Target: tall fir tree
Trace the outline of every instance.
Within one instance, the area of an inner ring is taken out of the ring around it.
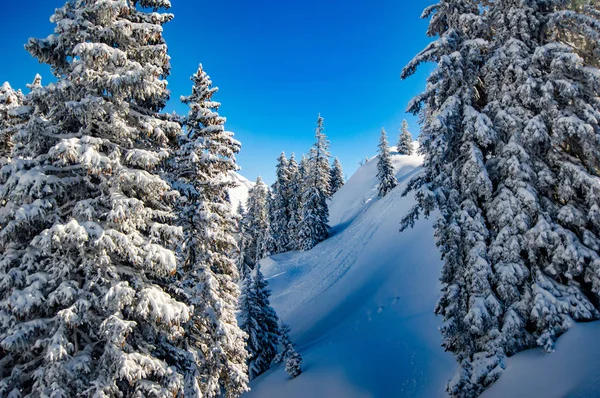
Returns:
[[[139,396],[170,397],[184,393],[186,374],[177,369],[168,354],[184,332],[183,326],[190,320],[190,308],[169,294],[167,280],[178,271],[173,244],[182,238],[181,228],[174,226],[176,218],[171,205],[176,194],[160,176],[164,162],[181,131],[178,123],[159,113],[169,97],[164,78],[169,74],[170,63],[161,27],[173,17],[157,10],[171,6],[167,0],[127,1],[74,1],[57,9],[51,20],[56,24],[55,33],[44,39],[31,39],[25,48],[41,62],[49,64],[58,81],[54,85],[34,87],[28,99],[33,112],[13,139],[15,145],[8,178],[0,192],[3,202],[11,205],[2,209],[4,227],[0,232],[0,344],[3,348],[0,369],[0,396]]]
[[[302,195],[303,211],[299,234],[300,246],[302,250],[310,250],[317,244],[328,237],[330,228],[328,224],[329,214],[328,205],[327,201],[330,195],[330,188],[329,143],[323,131],[323,118],[319,115],[315,132],[316,141],[303,168],[304,176],[302,191]]]
[[[237,284],[238,274],[234,253],[239,253],[235,237],[237,221],[226,192],[236,185],[227,176],[238,169],[234,158],[240,149],[240,144],[224,127],[225,119],[218,114],[220,103],[214,101],[213,96],[218,90],[200,65],[191,79],[193,83],[192,95],[180,98],[190,108],[184,123],[186,134],[181,138],[175,166],[178,186],[183,186],[180,210],[180,223],[183,228],[183,242],[180,255],[182,263],[179,278],[186,301],[194,310],[191,320],[186,326],[185,346],[193,353],[191,363],[183,362],[184,367],[195,369],[186,382],[186,396],[221,397],[238,397],[247,390],[245,335],[237,324],[236,315],[239,292]]]
[[[330,185],[331,183],[330,191],[332,195],[336,193],[345,183],[344,179],[344,175],[341,163],[337,157],[333,161],[333,166],[331,169],[331,174]]]
[[[288,164],[289,186],[290,197],[288,203],[288,213],[290,218],[287,228],[289,237],[288,250],[296,250],[300,249],[299,242],[299,230],[302,218],[302,181],[301,172],[298,164],[295,159],[295,155],[292,153]]]
[[[493,121],[500,141],[488,166],[494,189],[488,208],[488,218],[494,225],[490,246],[491,259],[498,278],[497,289],[503,304],[502,336],[506,342],[505,351],[511,354],[536,344],[552,350],[556,338],[570,327],[573,321],[597,319],[600,315],[594,305],[600,297],[598,229],[597,216],[598,201],[592,181],[597,175],[600,153],[594,144],[600,131],[599,88],[591,82],[600,72],[578,55],[577,44],[562,42],[560,32],[566,29],[590,38],[600,37],[599,20],[584,13],[573,12],[564,1],[514,3],[500,0],[489,9],[495,34],[491,55],[484,73],[484,81],[489,87],[489,103],[485,110]]]
[[[397,145],[397,152],[402,155],[414,155],[415,153],[412,136],[409,130],[408,122],[405,120],[402,121],[401,131]]]
[[[409,105],[409,111],[420,116],[422,130],[419,139],[421,153],[425,156],[422,173],[410,182],[404,194],[414,190],[417,204],[402,222],[402,229],[412,226],[421,213],[428,217],[435,208],[439,209],[440,215],[435,225],[436,242],[444,260],[441,280],[443,285],[441,297],[436,307],[436,313],[443,316],[444,322],[441,329],[444,349],[453,352],[460,365],[456,374],[447,385],[447,391],[454,396],[475,396],[487,385],[496,380],[502,370],[504,353],[498,331],[501,306],[492,287],[494,276],[489,262],[486,243],[490,235],[485,220],[485,202],[490,198],[492,186],[484,163],[496,140],[491,121],[482,111],[486,98],[481,79],[481,72],[489,46],[491,30],[484,14],[486,7],[478,0],[443,0],[424,11],[423,18],[431,18],[427,35],[438,38],[430,44],[407,65],[402,74],[403,78],[411,76],[422,62],[437,62],[437,67],[429,77],[425,92],[416,97]]]
[[[269,218],[268,214],[269,198],[270,194],[267,186],[259,175],[254,186],[249,193],[245,223],[246,231],[248,239],[245,246],[243,255],[245,259],[244,261],[248,268],[252,270],[261,259],[267,256],[270,237]]]
[[[20,90],[15,91],[7,81],[4,84],[0,86],[0,169],[6,161],[7,162],[11,155],[13,144],[13,137],[17,131],[16,126],[20,123],[19,117],[25,98]]]
[[[451,50],[462,57],[458,76],[462,76],[462,87],[456,79],[445,82],[444,78],[451,75],[447,58],[430,77],[427,91],[413,102],[412,111],[420,111],[424,127],[420,142],[426,157],[424,174],[410,186],[417,191],[418,206],[404,221],[404,226],[412,224],[421,209],[426,215],[436,206],[443,213],[436,226],[436,235],[445,259],[443,275],[444,291],[436,311],[444,316],[444,346],[455,354],[460,363],[459,371],[447,386],[453,396],[475,397],[500,376],[504,357],[536,344],[552,349],[554,340],[575,320],[597,319],[598,285],[598,230],[594,221],[598,205],[591,179],[596,173],[599,156],[592,142],[598,133],[598,90],[590,83],[598,72],[591,63],[578,56],[577,44],[560,42],[564,29],[573,29],[578,34],[598,37],[598,22],[590,8],[586,13],[573,12],[565,1],[506,1],[493,2],[485,7],[474,3],[469,11],[455,3],[445,9],[452,14],[467,10],[467,14],[455,19],[441,13],[443,3],[439,3],[430,25],[430,32],[453,37]],[[410,74],[418,63],[431,58],[444,59],[439,52],[445,43],[437,41],[410,64],[405,73]],[[461,91],[452,100],[439,98],[446,84]],[[457,43],[465,46],[464,51],[456,52]],[[454,104],[446,111],[439,104]],[[461,34],[463,41],[455,39],[457,32]]]
[[[247,231],[247,226],[246,222],[248,222],[247,213],[242,202],[239,202],[237,210],[237,241],[239,252],[237,259],[238,272],[239,276],[239,282],[242,282],[244,280],[246,272],[250,269],[250,265],[247,263],[246,256],[246,246],[249,240],[249,237]]]
[[[249,355],[249,374],[251,380],[268,370],[271,364],[276,357],[279,337],[278,317],[275,311],[270,305],[268,284],[260,270],[260,264],[257,264],[254,277],[249,271],[243,283],[242,294],[240,302],[241,323],[242,329],[248,334],[247,347]]]
[[[291,217],[290,210],[290,204],[292,193],[290,189],[291,179],[289,167],[289,162],[284,153],[282,152],[278,159],[276,170],[276,180],[272,187],[273,199],[272,204],[272,208],[269,214],[270,218],[271,231],[274,242],[275,249],[274,253],[280,253],[290,250],[292,238],[289,232],[288,226]]]
[[[386,195],[398,185],[398,182],[395,175],[395,171],[392,162],[386,131],[382,127],[379,144],[379,153],[377,165],[378,172],[377,174],[378,182],[378,193],[380,197],[384,197]]]
[[[274,360],[277,363],[284,363],[286,371],[291,378],[294,378],[298,376],[302,373],[301,366],[302,362],[302,358],[296,350],[294,345],[289,335],[290,329],[288,325],[280,321],[279,326],[279,336],[280,350]]]

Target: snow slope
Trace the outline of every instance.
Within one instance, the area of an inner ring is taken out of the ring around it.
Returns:
[[[232,205],[233,210],[237,211],[239,204],[242,203],[245,207],[246,205],[249,194],[249,190],[255,185],[243,176],[238,173],[234,172],[230,174],[230,180],[234,181],[238,185],[234,188],[229,190],[229,194]]]
[[[248,397],[313,397],[429,397],[444,396],[444,383],[451,377],[455,367],[454,359],[439,347],[440,336],[437,327],[439,320],[431,312],[439,294],[438,280],[441,264],[433,239],[431,221],[420,222],[414,229],[399,234],[399,220],[414,202],[410,197],[402,198],[401,193],[410,177],[417,173],[421,158],[416,156],[394,156],[393,162],[401,185],[382,199],[377,198],[376,158],[362,166],[335,196],[330,204],[330,221],[333,236],[310,251],[285,253],[263,260],[263,271],[268,278],[273,293],[271,302],[280,316],[291,326],[292,334],[304,359],[304,374],[291,381],[279,365],[254,381]]]
[[[292,336],[304,358],[303,374],[291,381],[279,364],[252,382],[248,398],[272,398],[445,397],[444,384],[453,376],[456,366],[454,359],[440,347],[441,336],[438,330],[441,319],[434,316],[433,309],[439,294],[439,279],[441,262],[433,241],[432,220],[419,220],[414,229],[399,233],[399,220],[414,203],[412,198],[400,196],[408,180],[418,172],[421,157],[393,155],[393,162],[401,185],[384,198],[377,198],[376,157],[361,167],[334,197],[330,205],[330,220],[333,236],[308,252],[293,252],[277,255],[262,261],[263,271],[269,280],[273,305],[283,320],[291,326]],[[507,359],[507,368],[499,381],[483,394],[484,398],[526,397],[571,398],[600,397],[600,322],[576,325],[557,342],[557,352],[546,354],[540,349],[529,350]]]

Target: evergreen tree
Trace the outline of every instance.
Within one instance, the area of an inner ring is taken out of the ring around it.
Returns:
[[[336,193],[344,184],[344,175],[343,171],[342,166],[337,156],[334,160],[333,166],[331,170],[331,186],[330,190],[332,195]]]
[[[19,89],[18,91],[13,90],[9,83],[5,82],[0,88],[0,167],[9,159],[11,154],[13,145],[12,138],[16,131],[16,125],[19,121],[20,109],[25,101],[24,96]]]
[[[302,359],[296,350],[289,336],[290,329],[288,325],[280,321],[279,328],[279,341],[281,349],[273,361],[279,363],[285,362],[285,370],[293,379],[302,373],[301,368]]]
[[[218,114],[220,104],[211,98],[218,90],[200,66],[192,78],[192,95],[180,98],[190,109],[184,121],[186,135],[182,137],[176,159],[176,164],[179,186],[187,187],[182,192],[183,201],[179,211],[183,232],[183,244],[181,249],[182,265],[180,280],[188,304],[193,306],[194,313],[186,329],[186,346],[194,350],[193,363],[186,365],[195,369],[188,381],[186,395],[193,396],[215,397],[219,396],[236,397],[247,391],[245,336],[237,324],[236,315],[239,290],[236,283],[238,276],[235,260],[238,250],[235,238],[237,223],[236,217],[231,208],[227,192],[236,185],[227,176],[238,169],[234,158],[241,146],[224,127],[225,119]]]
[[[272,218],[270,217],[273,213],[275,199],[271,191],[267,188],[267,227],[262,236],[260,240],[260,246],[259,250],[260,254],[260,259],[270,256],[270,255],[278,253],[277,244],[273,231],[271,221]]]
[[[382,127],[379,145],[379,153],[377,167],[378,170],[377,177],[379,181],[378,188],[379,196],[383,197],[397,186],[398,182],[395,175],[395,171],[392,163],[389,146],[387,139],[387,135],[384,129]]]
[[[245,223],[248,240],[247,241],[244,249],[244,261],[251,271],[260,260],[268,255],[268,241],[270,236],[268,211],[269,189],[259,176],[257,178],[256,183],[249,193]]]
[[[274,241],[275,249],[274,253],[284,252],[290,250],[291,242],[291,237],[289,233],[288,226],[291,217],[290,210],[290,204],[292,193],[290,189],[291,179],[289,167],[289,163],[283,151],[278,159],[278,163],[276,169],[276,174],[277,178],[272,188],[273,196],[272,207],[270,213],[270,220],[271,230]]]
[[[58,81],[48,87],[35,87],[28,97],[33,114],[13,137],[14,149],[8,178],[0,192],[4,222],[0,235],[0,344],[2,348],[0,371],[0,396],[137,396],[170,397],[183,394],[187,375],[178,370],[170,355],[191,317],[190,308],[170,295],[167,280],[178,271],[173,242],[180,242],[182,229],[174,226],[176,218],[171,202],[176,195],[160,176],[165,159],[180,133],[180,124],[158,113],[169,99],[164,77],[169,75],[169,59],[161,28],[173,15],[157,12],[160,7],[170,7],[168,0],[126,1],[74,1],[56,10],[52,20],[56,25],[55,32],[46,39],[31,39],[25,48],[41,62],[49,64]]]
[[[499,0],[489,11],[496,34],[483,80],[488,84],[490,101],[485,110],[493,120],[500,142],[488,167],[495,188],[488,209],[488,218],[495,226],[490,245],[491,260],[498,278],[498,291],[504,305],[502,335],[507,343],[505,349],[510,354],[535,344],[553,350],[554,340],[569,327],[573,320],[597,320],[599,313],[592,303],[597,303],[600,292],[597,242],[600,231],[595,223],[598,201],[591,192],[600,159],[600,152],[594,144],[600,131],[598,88],[589,82],[600,72],[578,56],[576,44],[558,42],[552,31],[556,29],[571,29],[584,37],[594,29],[593,37],[597,38],[600,31],[598,20],[589,15],[572,12],[563,1],[550,2],[550,6],[533,2],[513,3]]]
[[[444,290],[436,311],[444,316],[444,346],[455,354],[460,363],[460,369],[447,387],[453,396],[474,397],[498,378],[503,368],[503,358],[535,344],[552,349],[554,340],[575,320],[597,319],[598,285],[598,230],[595,222],[598,205],[592,184],[600,157],[593,143],[599,131],[597,89],[590,83],[598,72],[592,62],[580,57],[577,43],[561,42],[561,32],[571,29],[580,36],[598,37],[597,11],[575,12],[563,1],[516,1],[502,0],[486,5],[461,1],[441,2],[427,13],[434,11],[429,33],[441,36],[438,42],[430,46],[406,68],[404,75],[410,74],[419,63],[429,59],[443,60],[430,78],[427,91],[411,103],[412,112],[421,112],[423,131],[420,140],[425,157],[425,173],[410,185],[416,192],[418,205],[404,221],[404,227],[412,224],[421,210],[427,215],[437,206],[442,215],[436,226],[436,235],[445,260],[442,278]]]
[[[246,273],[250,268],[249,264],[246,261],[246,246],[249,239],[246,222],[247,220],[247,214],[245,209],[241,201],[238,205],[237,214],[237,218],[238,222],[237,227],[237,242],[239,250],[239,254],[237,259],[237,263],[239,278],[240,281],[243,281],[246,275]]]
[[[287,227],[289,239],[288,244],[288,250],[296,250],[300,249],[299,242],[299,230],[302,218],[302,194],[301,190],[302,184],[301,173],[293,152],[288,162],[289,187],[290,197],[288,203],[289,222]]]
[[[330,155],[328,151],[329,144],[323,132],[323,119],[319,114],[316,131],[316,142],[311,150],[308,158],[302,168],[304,175],[302,194],[303,211],[299,234],[300,248],[303,250],[309,250],[329,236],[329,227],[328,223],[329,215],[327,200],[330,195],[330,180],[329,159]]]
[[[242,295],[240,302],[241,322],[241,327],[248,334],[247,347],[249,355],[249,374],[251,380],[268,370],[277,353],[277,346],[279,337],[278,318],[272,307],[270,306],[268,284],[260,270],[260,264],[257,264],[254,278],[250,272],[247,274],[243,284]]]
[[[406,120],[403,120],[401,130],[401,134],[400,134],[397,146],[397,152],[402,155],[412,155],[416,153],[413,146],[413,140],[411,135],[408,129],[408,124]]]
[[[408,110],[421,116],[420,152],[424,154],[423,172],[410,182],[406,192],[415,191],[417,204],[402,222],[402,229],[412,226],[422,212],[427,218],[435,208],[439,209],[440,216],[435,226],[436,242],[444,260],[441,280],[443,284],[442,294],[435,311],[445,319],[441,329],[444,349],[453,352],[460,365],[455,377],[448,383],[447,390],[451,395],[468,397],[478,395],[483,387],[495,381],[502,370],[504,354],[498,332],[501,305],[493,289],[494,274],[489,262],[486,243],[490,233],[487,228],[484,204],[490,197],[492,186],[484,162],[493,149],[496,138],[492,123],[482,111],[486,97],[480,77],[491,33],[482,2],[474,0],[442,0],[424,11],[423,17],[431,19],[427,35],[437,38],[409,63],[402,73],[403,78],[411,76],[422,62],[437,61],[437,68],[429,77],[425,92],[413,99]]]
[[[285,370],[291,378],[295,378],[299,376],[302,372],[301,368],[302,362],[302,358],[298,353],[292,345],[288,350],[288,356],[285,365]]]

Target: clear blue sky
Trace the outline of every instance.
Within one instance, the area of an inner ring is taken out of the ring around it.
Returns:
[[[220,113],[227,118],[227,129],[233,131],[242,143],[242,151],[238,158],[243,174],[253,181],[259,173],[269,183],[273,182],[276,159],[282,150],[288,155],[307,153],[313,141],[315,123],[319,112],[325,118],[325,131],[331,142],[331,153],[340,158],[347,177],[354,172],[360,160],[375,154],[381,127],[385,127],[393,146],[403,117],[408,120],[414,137],[418,134],[417,119],[405,113],[407,102],[424,88],[427,71],[423,70],[407,81],[401,81],[399,75],[404,65],[431,40],[425,36],[427,22],[419,18],[422,10],[434,0],[401,1],[397,0],[304,0],[300,1],[262,0],[172,0],[175,19],[164,27],[172,62],[172,73],[169,79],[172,98],[167,110],[185,113],[187,109],[178,102],[179,96],[191,92],[189,77],[201,62],[220,91],[215,98],[223,104]],[[49,67],[39,64],[22,48],[29,37],[47,37],[55,27],[48,21],[55,8],[64,5],[64,0],[32,0],[18,2],[10,1],[3,5],[3,21],[0,28],[3,45],[3,59],[0,63],[0,82],[9,81],[14,88],[23,88],[39,71],[47,84],[51,79]]]

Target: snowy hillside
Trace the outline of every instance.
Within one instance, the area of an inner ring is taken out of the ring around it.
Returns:
[[[235,212],[241,202],[245,207],[249,194],[249,190],[253,187],[254,184],[243,176],[236,172],[230,173],[230,180],[233,180],[237,185],[237,187],[229,190],[229,194],[232,206]]]
[[[441,319],[434,316],[433,309],[439,294],[439,277],[441,262],[433,240],[432,220],[420,220],[414,229],[399,234],[399,220],[413,204],[413,198],[400,196],[409,179],[419,171],[420,157],[394,155],[393,160],[400,185],[383,199],[377,198],[376,157],[361,167],[334,197],[330,206],[330,221],[333,236],[310,251],[285,253],[263,260],[263,269],[272,290],[272,303],[279,314],[292,328],[292,334],[304,359],[304,373],[292,381],[278,364],[254,381],[249,398],[401,397],[445,397],[444,385],[455,373],[456,364],[452,356],[441,349],[438,328]],[[596,338],[600,323],[577,326],[559,341],[557,354],[547,355],[538,350],[530,350],[508,360],[508,368],[501,380],[488,393],[488,397],[525,396],[539,390],[540,385],[562,387],[545,390],[545,397],[562,397],[569,392],[592,396],[589,391],[597,391],[595,379],[600,378],[599,368],[590,366],[587,372],[566,372],[567,368],[576,369],[576,359],[567,353],[575,351],[587,364],[600,363],[600,349],[586,350],[576,346]],[[540,369],[534,373],[523,371],[531,367]]]
[[[292,335],[304,357],[304,374],[291,381],[280,367],[276,367],[254,381],[249,397],[348,397],[443,396],[445,382],[453,373],[455,366],[453,358],[439,347],[438,321],[431,311],[438,297],[438,280],[441,264],[433,241],[431,221],[425,221],[403,234],[399,234],[399,220],[412,204],[412,199],[400,197],[409,178],[419,171],[420,157],[394,156],[394,163],[401,185],[383,199],[377,199],[376,161],[372,160],[360,168],[335,196],[330,207],[330,220],[333,236],[310,251],[286,253],[263,260],[263,269],[273,291],[272,302],[279,314],[292,327]]]

